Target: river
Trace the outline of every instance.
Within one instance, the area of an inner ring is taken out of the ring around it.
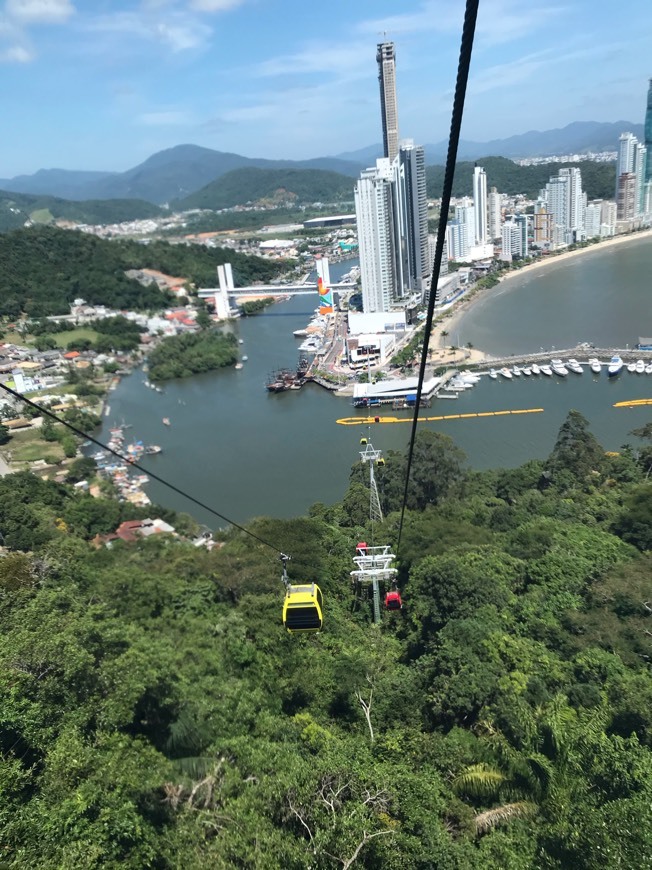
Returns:
[[[146,388],[140,370],[125,378],[109,397],[110,413],[97,437],[107,441],[109,426],[123,421],[132,424],[131,435],[162,446],[162,454],[143,458],[142,464],[238,523],[259,515],[289,517],[303,514],[313,502],[333,503],[343,497],[365,428],[336,425],[339,417],[367,415],[352,408],[349,402],[311,383],[298,391],[269,395],[264,388],[266,377],[275,368],[296,365],[298,343],[291,332],[306,325],[318,300],[316,294],[279,303],[258,316],[235,321],[232,328],[242,340],[241,351],[249,357],[242,370],[230,369],[167,383],[162,394]],[[649,276],[652,272],[652,241],[645,245],[635,242],[551,267],[531,276],[519,276],[496,296],[473,307],[459,326],[464,340],[495,354],[571,345],[581,339],[600,345],[632,345],[640,334],[652,334]],[[628,438],[629,430],[650,420],[652,408],[615,409],[613,403],[627,399],[652,397],[652,376],[624,373],[614,382],[586,371],[581,377],[495,380],[487,378],[455,400],[439,400],[421,413],[427,416],[509,409],[544,408],[543,414],[444,421],[420,424],[450,435],[466,453],[473,468],[514,467],[530,458],[548,456],[568,409],[575,408],[588,417],[593,431],[607,450],[617,450]],[[404,449],[409,437],[409,412],[384,411],[406,422],[373,427],[373,445],[383,450]],[[214,529],[218,520],[153,480],[146,488],[153,501],[191,514]],[[352,260],[330,267],[333,280],[353,266]],[[166,415],[172,422],[168,428],[161,421]]]

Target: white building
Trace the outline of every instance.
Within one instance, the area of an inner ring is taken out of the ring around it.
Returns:
[[[602,214],[602,200],[597,200],[588,203],[585,212],[585,231],[587,239],[595,238],[601,236]]]
[[[421,297],[428,287],[432,264],[428,254],[428,214],[426,190],[425,154],[423,146],[415,146],[413,140],[401,140],[399,150],[392,166],[392,186],[394,197],[393,240],[396,257],[396,298],[402,298],[417,294]]]
[[[393,301],[396,282],[393,242],[393,219],[392,166],[388,157],[376,160],[376,167],[364,170],[355,186],[355,207],[358,235],[363,307],[365,313],[389,311]]]
[[[487,178],[483,167],[475,166],[473,178],[474,229],[474,244],[479,245],[487,244],[488,238],[487,209]]]
[[[583,194],[580,169],[576,167],[559,169],[557,176],[552,176],[546,187],[544,195],[548,210],[553,215],[553,241],[554,245],[569,244],[584,238],[584,218],[585,198]]]
[[[645,180],[648,155],[646,145],[640,141],[630,132],[623,132],[619,139],[619,143],[616,176],[616,201],[618,205],[618,220],[632,220],[645,214],[647,206]]]
[[[516,257],[522,258],[528,255],[528,238],[527,215],[518,215],[503,223],[501,234],[502,238],[502,250],[500,259],[510,262]]]
[[[502,211],[502,197],[495,187],[492,187],[488,196],[488,214],[489,234],[491,241],[501,236]]]

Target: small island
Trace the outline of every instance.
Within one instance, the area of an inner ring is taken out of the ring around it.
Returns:
[[[237,360],[237,341],[234,335],[213,329],[204,329],[196,333],[184,333],[163,339],[149,355],[149,369],[150,379],[154,381],[188,377],[192,375],[210,371],[235,364]]]

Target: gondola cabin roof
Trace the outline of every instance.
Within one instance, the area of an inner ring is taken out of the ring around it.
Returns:
[[[287,587],[283,608],[283,625],[289,633],[302,632],[316,632],[321,630],[323,623],[323,598],[320,588],[316,583],[299,585],[291,585]]]

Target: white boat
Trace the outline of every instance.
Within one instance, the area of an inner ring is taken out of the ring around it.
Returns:
[[[573,359],[569,359],[566,365],[567,368],[577,374],[582,374],[583,372],[582,366],[580,365],[576,359],[572,358]]]
[[[595,374],[600,374],[602,367],[600,361],[596,358],[592,358],[589,360],[589,364],[591,371]]]
[[[234,367],[236,370],[240,370],[243,369],[243,364],[241,363],[236,363]]]
[[[514,376],[520,377],[521,375],[521,370],[519,366],[515,365],[514,365],[512,369],[512,372]]]
[[[247,355],[243,355],[241,358],[243,362],[248,360],[248,356]]]
[[[636,373],[641,374],[645,373],[645,364],[643,360],[638,360],[635,365],[635,369]]]
[[[500,374],[504,377],[508,379],[512,379],[513,375],[511,371],[506,367],[505,367],[500,370]]]
[[[530,367],[524,367],[522,370],[522,374],[529,377],[532,373],[532,371]]]
[[[627,371],[631,373],[635,373],[636,371],[636,363],[634,362],[630,362],[632,363],[627,364]]]
[[[489,373],[489,377],[493,379],[497,379],[498,375],[498,374],[495,369],[491,369]]]
[[[532,374],[534,375],[538,375],[542,372],[541,371],[540,367],[535,363],[536,364],[532,364],[531,369]]]
[[[541,373],[546,376],[552,376],[553,373],[551,367],[548,365],[541,365],[540,368]]]
[[[295,337],[304,337],[308,335],[308,331],[304,328],[305,329],[298,329],[292,332]]]
[[[645,368],[645,373],[648,374],[652,374],[652,363],[649,363]]]
[[[624,365],[622,360],[619,355],[614,355],[611,359],[608,368],[608,376],[613,377],[617,376],[621,371]]]
[[[562,377],[567,376],[568,372],[561,359],[552,359],[551,362],[551,368],[554,373]]]

